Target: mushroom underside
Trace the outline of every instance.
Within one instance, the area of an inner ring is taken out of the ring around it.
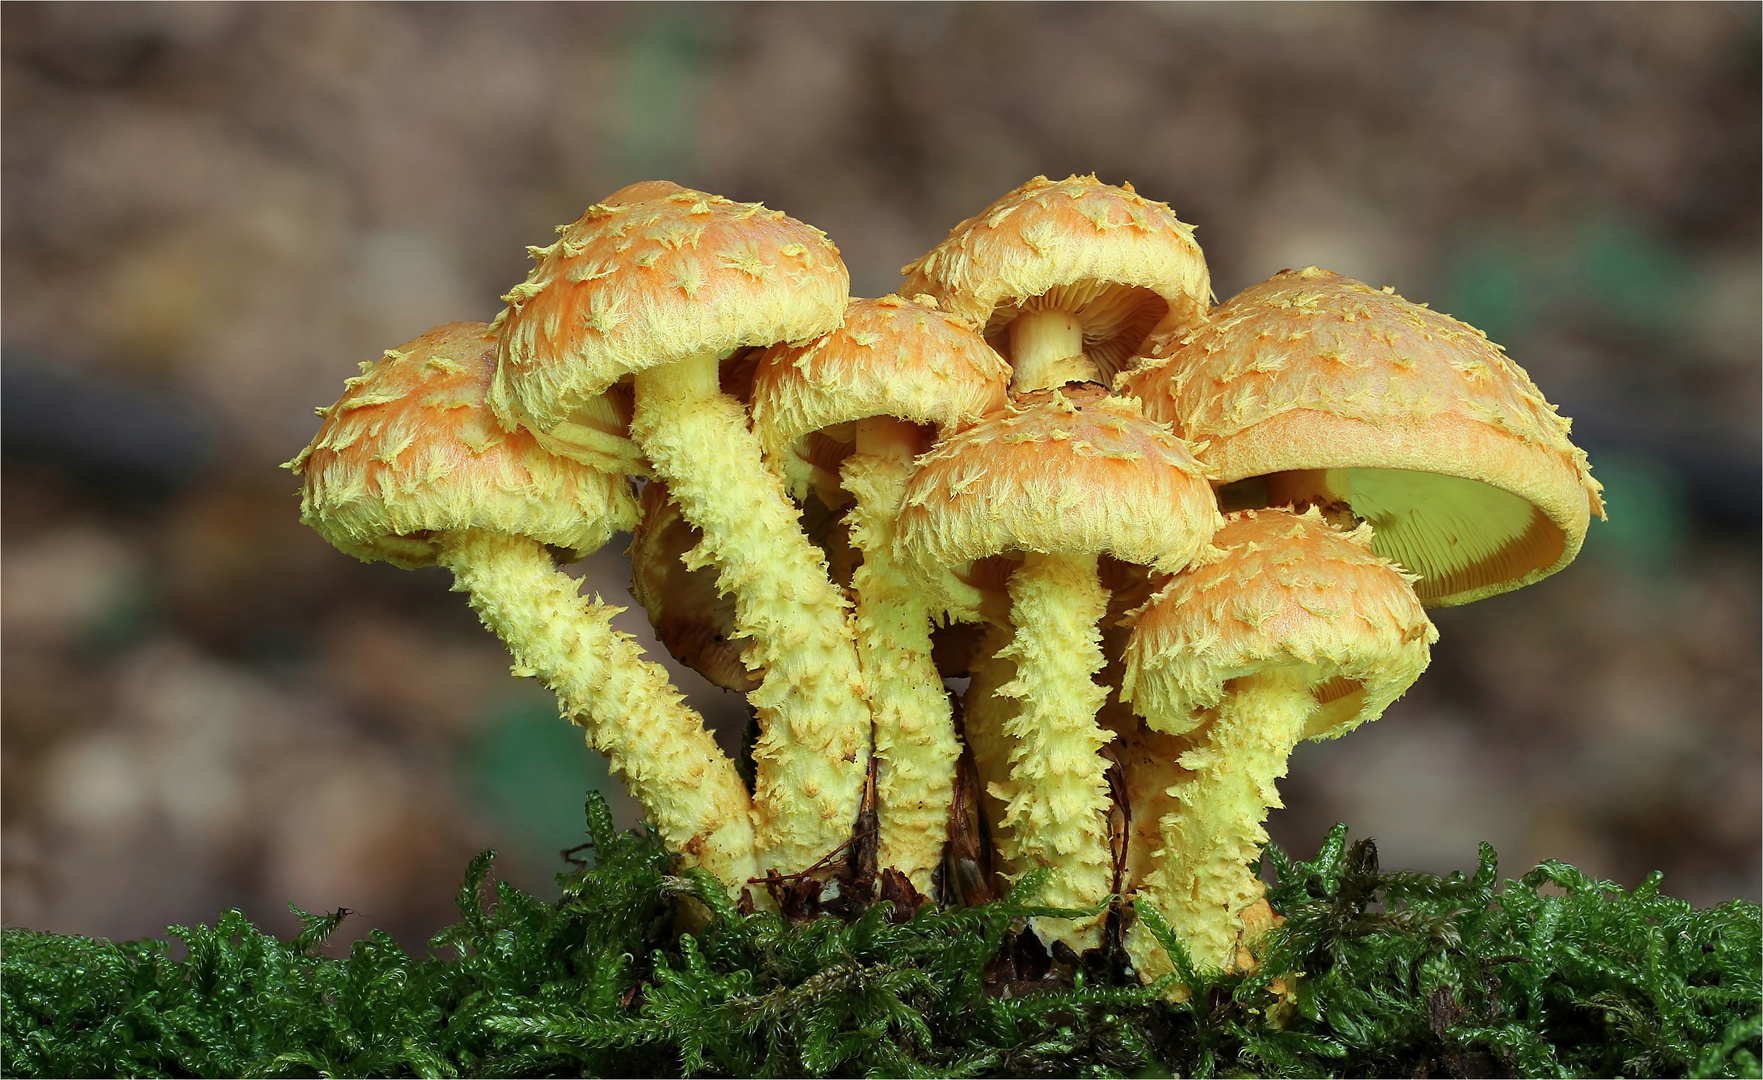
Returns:
[[[1037,296],[1001,304],[993,311],[983,332],[989,345],[1004,355],[1011,355],[1010,324],[1023,315],[1045,311],[1068,311],[1081,329],[1081,350],[1107,378],[1124,369],[1151,331],[1169,312],[1169,302],[1150,289],[1101,281],[1085,281],[1055,288]]]
[[[1454,476],[1401,469],[1348,468],[1283,472],[1244,479],[1222,486],[1217,492],[1222,512],[1285,506],[1299,510],[1315,506],[1348,529],[1363,520],[1373,525],[1372,549],[1420,578],[1413,587],[1423,603],[1436,607],[1451,603],[1451,598],[1520,580],[1559,563],[1568,541],[1562,529],[1531,502],[1490,484]]]

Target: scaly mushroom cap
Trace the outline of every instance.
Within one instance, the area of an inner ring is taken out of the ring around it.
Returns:
[[[383,560],[408,568],[435,562],[434,533],[474,528],[527,537],[585,554],[601,547],[614,532],[629,529],[636,520],[635,502],[624,479],[551,454],[526,431],[504,431],[484,402],[496,364],[496,339],[484,323],[462,322],[441,326],[361,367],[335,405],[318,410],[324,420],[315,439],[288,466],[304,478],[301,519],[337,547],[366,561]]]
[[[1265,496],[1242,489],[1220,491],[1224,505],[1348,504],[1356,516],[1373,523],[1375,549],[1420,576],[1415,589],[1429,607],[1459,604],[1529,584],[1567,565],[1582,546],[1590,516],[1604,511],[1584,453],[1568,440],[1569,423],[1544,399],[1525,373],[1479,331],[1453,318],[1336,274],[1311,267],[1252,286],[1215,310],[1207,324],[1181,337],[1160,335],[1151,345],[1152,360],[1118,381],[1122,392],[1142,397],[1146,411],[1203,447],[1200,454],[1221,484],[1266,477]]]
[[[839,459],[850,449],[855,435],[821,434],[823,430],[878,416],[889,416],[949,431],[1004,407],[1010,368],[986,342],[955,319],[926,305],[891,296],[850,301],[842,326],[804,346],[778,345],[762,353],[754,378],[752,406],[754,428],[774,465],[780,468],[797,499],[804,496],[816,466],[826,471],[835,486]]]
[[[634,531],[630,548],[633,573],[632,594],[646,611],[657,636],[672,656],[721,688],[746,693],[760,685],[760,673],[749,671],[740,657],[751,641],[735,635],[735,598],[718,594],[716,570],[708,565],[689,565],[683,557],[702,540],[702,534],[686,522],[668,496],[664,482],[651,480],[639,498],[641,518]]]
[[[557,428],[628,374],[707,352],[726,355],[741,347],[811,339],[837,326],[848,296],[848,275],[835,246],[820,231],[755,203],[742,203],[654,180],[628,188],[589,208],[579,221],[560,228],[560,240],[536,252],[539,261],[527,280],[506,297],[510,307],[502,337],[502,359],[491,396],[499,417],[544,431]]]
[[[950,437],[922,458],[904,499],[898,525],[902,555],[927,567],[949,567],[1006,551],[1094,555],[1107,552],[1123,562],[1144,564],[1173,573],[1200,551],[1219,522],[1215,501],[1202,469],[1186,445],[1165,426],[1145,418],[1136,399],[1113,397],[1095,386],[1068,386],[1024,395],[1012,407]]]
[[[906,277],[903,294],[928,293],[942,308],[984,334],[997,350],[1007,354],[1007,327],[1020,313],[1050,307],[1073,312],[1083,325],[1084,352],[1110,375],[1135,354],[1154,327],[1188,327],[1203,318],[1210,295],[1209,274],[1192,226],[1179,220],[1167,204],[1144,199],[1128,184],[1116,187],[1075,175],[1056,183],[1040,175],[955,227],[943,243],[901,271]]]
[[[1410,578],[1371,548],[1370,526],[1346,534],[1328,525],[1315,510],[1301,516],[1276,509],[1229,514],[1207,553],[1169,582],[1138,615],[1127,649],[1122,695],[1147,715],[1162,715],[1164,730],[1178,735],[1198,724],[1203,712],[1218,705],[1230,680],[1284,666],[1307,666],[1319,707],[1311,716],[1303,737],[1313,739],[1337,736],[1377,717],[1415,681],[1427,665],[1437,633],[1409,584]]]

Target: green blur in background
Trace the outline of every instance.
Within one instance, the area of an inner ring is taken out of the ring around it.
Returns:
[[[611,776],[604,757],[586,746],[583,730],[561,720],[554,706],[545,701],[510,705],[493,718],[478,735],[465,761],[466,782],[478,800],[518,843],[524,855],[538,861],[584,842],[586,836],[582,808],[588,791],[599,792],[624,811],[623,787]]]

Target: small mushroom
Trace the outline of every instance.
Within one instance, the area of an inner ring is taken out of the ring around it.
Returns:
[[[1013,366],[1012,392],[1042,389],[1070,382],[1110,380],[1155,329],[1186,328],[1203,319],[1210,296],[1209,273],[1191,226],[1178,220],[1167,204],[1144,199],[1130,186],[1103,185],[1093,175],[1054,182],[1038,176],[954,228],[942,244],[904,269],[906,293],[929,293],[948,311],[980,331]]]
[[[1288,755],[1300,740],[1336,737],[1381,715],[1422,673],[1437,635],[1404,573],[1372,550],[1370,526],[1343,535],[1313,511],[1304,516],[1267,510],[1232,513],[1213,539],[1213,550],[1171,580],[1138,615],[1125,656],[1123,693],[1154,731],[1188,740],[1169,792],[1173,805],[1160,819],[1161,846],[1139,888],[1137,904],[1153,906],[1169,923],[1199,968],[1215,971],[1244,966],[1237,949],[1253,937],[1244,914],[1265,926],[1264,885],[1250,867],[1268,838],[1263,825],[1269,809],[1281,806],[1275,782],[1285,775]],[[1141,923],[1130,931],[1127,944],[1141,977],[1150,982],[1173,966]]]
[[[1375,549],[1419,577],[1415,590],[1428,607],[1452,606],[1527,585],[1568,565],[1582,545],[1591,515],[1604,512],[1584,454],[1568,440],[1569,423],[1541,395],[1524,372],[1478,330],[1394,294],[1312,267],[1282,274],[1244,291],[1214,311],[1210,322],[1186,334],[1160,336],[1151,346],[1152,359],[1120,380],[1121,392],[1140,396],[1147,412],[1195,443],[1215,475],[1224,509],[1316,506],[1342,526],[1371,522]]]
[[[1054,870],[1041,899],[1056,906],[1090,907],[1108,896],[1113,878],[1108,832],[1110,798],[1101,748],[1110,736],[1094,720],[1107,692],[1093,678],[1104,666],[1098,627],[1108,599],[1096,569],[1102,553],[1169,573],[1179,569],[1201,550],[1219,521],[1210,488],[1186,446],[1168,430],[1143,418],[1135,401],[1107,396],[1099,387],[1081,386],[1022,394],[1014,406],[948,438],[922,459],[906,493],[897,527],[901,554],[929,568],[947,568],[1009,551],[1022,557],[1007,583],[1015,634],[1000,654],[1015,661],[1016,676],[995,693],[1016,700],[1020,710],[1003,722],[1002,733],[1013,741],[1008,783],[992,792],[1008,804],[1003,820],[1006,859],[1021,869],[1045,864]],[[1095,927],[1051,920],[1039,929],[1047,936],[1086,946],[1095,940]]]
[[[829,579],[825,557],[804,536],[781,480],[765,466],[744,405],[721,389],[722,365],[750,347],[811,340],[839,325],[847,302],[848,276],[835,248],[822,233],[774,211],[657,181],[626,189],[567,227],[514,295],[504,331],[498,387],[512,417],[537,430],[554,431],[590,402],[628,379],[634,395],[630,433],[688,522],[704,534],[690,562],[717,568],[719,589],[735,596],[737,632],[754,643],[748,653],[764,674],[750,698],[762,728],[754,754],[761,868],[793,873],[815,865],[850,836],[867,778],[871,719],[845,598]]]
[[[825,498],[854,504],[846,519],[850,540],[863,556],[852,577],[858,652],[873,697],[880,865],[904,872],[921,893],[931,893],[931,873],[942,860],[960,748],[948,698],[932,657],[931,622],[950,590],[921,582],[897,561],[894,550],[896,512],[925,440],[921,425],[947,434],[1005,406],[1009,369],[981,338],[932,308],[891,296],[850,302],[842,327],[805,346],[776,346],[764,353],[755,372],[752,406],[754,426],[772,461],[804,498],[813,487]],[[836,462],[836,481],[824,476]]]
[[[484,401],[496,363],[496,337],[483,323],[456,323],[438,328],[366,365],[324,417],[319,433],[288,467],[303,478],[302,519],[333,544],[365,561],[384,560],[406,568],[436,563],[449,569],[481,618],[514,652],[516,673],[536,675],[556,692],[563,711],[583,727],[671,846],[733,886],[755,873],[754,836],[749,799],[736,771],[658,665],[646,660],[634,641],[610,625],[619,609],[577,595],[578,583],[555,568],[548,544],[584,556],[633,523],[634,509],[625,479],[549,452],[526,431],[504,431]]]

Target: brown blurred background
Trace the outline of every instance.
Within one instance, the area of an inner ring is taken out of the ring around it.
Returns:
[[[238,906],[280,933],[295,926],[283,906],[350,907],[413,944],[443,925],[465,860],[493,844],[514,880],[542,890],[581,830],[580,793],[606,774],[436,572],[356,564],[298,525],[288,460],[356,365],[442,321],[490,318],[527,266],[523,252],[612,188],[657,176],[778,207],[827,230],[844,250],[858,295],[879,295],[954,223],[1035,173],[1128,180],[1198,224],[1221,298],[1282,268],[1319,263],[1470,319],[1503,343],[1567,415],[1607,487],[1611,514],[1572,569],[1524,592],[1441,613],[1433,670],[1380,724],[1298,754],[1274,836],[1306,856],[1335,819],[1379,839],[1386,864],[1438,870],[1473,865],[1477,840],[1492,840],[1513,875],[1550,856],[1629,884],[1660,867],[1669,891],[1702,904],[1759,893],[1759,8],[1755,5],[1005,5],[697,6],[9,4],[3,10],[4,133],[3,912],[6,924],[129,938]],[[580,569],[596,589],[622,599],[626,571],[616,545]],[[681,677],[731,737],[745,715],[738,699]]]

